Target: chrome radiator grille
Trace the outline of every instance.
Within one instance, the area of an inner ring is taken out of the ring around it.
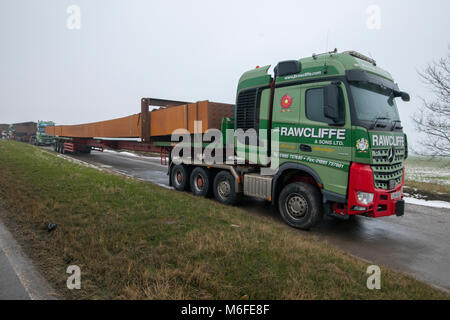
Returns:
[[[372,168],[374,176],[375,187],[379,189],[389,190],[393,189],[401,183],[403,175],[403,160],[405,155],[404,148],[389,148],[385,149],[376,149],[372,150],[372,155],[373,163]]]

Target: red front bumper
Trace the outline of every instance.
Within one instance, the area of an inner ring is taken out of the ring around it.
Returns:
[[[368,215],[372,217],[380,217],[394,215],[403,215],[403,193],[402,189],[404,182],[404,173],[405,169],[403,169],[403,176],[402,181],[398,186],[391,190],[384,190],[375,188],[373,172],[369,164],[352,163],[350,170],[350,174],[348,194],[348,200],[347,204],[340,204],[338,203],[334,205],[334,210],[337,214],[354,215]],[[357,191],[375,194],[372,202],[368,204],[364,204],[358,201]],[[393,198],[398,192],[401,192],[398,197]]]

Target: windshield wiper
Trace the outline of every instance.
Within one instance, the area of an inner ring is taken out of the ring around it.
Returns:
[[[402,121],[398,120],[394,120],[392,121],[393,125],[391,129],[392,132],[394,129],[403,129],[403,127],[401,126],[397,127],[397,123],[399,123]]]
[[[378,121],[381,120],[389,120],[389,118],[385,117],[377,117],[374,122],[371,128],[372,129],[373,129],[379,126],[380,127],[384,128],[385,126],[386,128],[386,125],[382,125],[378,124]]]

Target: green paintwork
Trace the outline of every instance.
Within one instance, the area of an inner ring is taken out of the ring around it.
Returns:
[[[350,163],[355,162],[363,163],[371,165],[374,172],[375,183],[377,188],[387,189],[389,180],[395,179],[397,184],[401,182],[403,171],[403,161],[407,155],[406,142],[406,137],[403,133],[385,132],[372,132],[362,127],[352,126],[351,121],[348,94],[344,85],[340,85],[344,96],[345,108],[345,125],[337,126],[310,120],[306,117],[305,102],[305,93],[310,89],[324,86],[330,83],[326,78],[345,75],[346,70],[361,69],[392,81],[391,75],[386,71],[368,62],[347,54],[334,54],[300,59],[301,67],[301,73],[275,78],[275,84],[294,82],[292,86],[284,86],[275,89],[273,102],[272,129],[278,130],[280,134],[279,151],[273,153],[272,157],[278,157],[281,165],[288,162],[300,163],[308,166],[316,172],[322,180],[324,189],[339,194],[346,195],[348,184]],[[271,80],[268,70],[270,66],[260,68],[248,71],[239,80],[237,95],[241,90],[269,85]],[[266,88],[262,91],[260,100],[259,129],[269,129],[270,89]],[[265,156],[260,157],[255,146],[246,147],[236,141],[236,150],[261,165],[268,164]],[[292,99],[292,104],[288,109],[282,107],[280,99],[288,94]],[[386,158],[393,143],[394,145],[394,159],[390,163]],[[311,82],[299,85],[294,83],[300,80],[321,78],[316,82]],[[259,137],[262,145],[267,146],[267,136],[262,132]],[[305,144],[312,148],[311,153],[300,150],[300,144]]]
[[[54,137],[45,133],[45,128],[48,126],[53,126],[56,124],[52,121],[38,121],[37,126],[36,139],[36,143],[39,145],[50,145],[54,143]]]
[[[366,61],[344,53],[337,53],[339,54],[317,56],[315,59],[311,57],[300,59],[299,60],[301,64],[301,73],[276,78],[276,83],[281,83],[306,79],[323,78],[321,77],[344,75],[346,70],[361,69],[366,71],[383,77],[389,80],[393,81],[392,76],[386,71]],[[242,75],[238,83],[237,93],[239,93],[241,90],[270,84],[270,75],[267,73],[270,67],[270,65],[248,71]]]
[[[238,88],[238,92],[243,89],[247,89],[261,86],[270,85],[271,77],[268,72],[270,65],[258,68],[245,72],[241,77],[239,81]]]
[[[279,152],[271,155],[280,158],[280,165],[287,162],[294,162],[309,165],[320,177],[326,190],[342,194],[346,194],[349,165],[352,159],[352,144],[350,115],[348,103],[345,103],[345,124],[341,126],[336,126],[307,119],[305,107],[305,94],[307,90],[322,87],[330,82],[323,81],[314,83],[277,88],[274,94],[274,102],[272,120],[272,129],[278,130],[280,135]],[[270,89],[262,91],[260,110],[260,120],[259,125],[260,129],[267,129],[269,121]],[[266,165],[266,157],[256,157],[257,153],[256,147],[250,147],[244,148],[243,144],[236,143],[236,151],[245,152],[247,159],[258,159],[259,164]],[[281,98],[287,94],[292,97],[292,106],[286,109],[281,106]],[[304,152],[300,150],[300,144],[306,144],[312,148],[312,152]],[[345,86],[341,84],[345,99],[343,100],[348,101]],[[263,144],[267,145],[266,135],[260,135]]]

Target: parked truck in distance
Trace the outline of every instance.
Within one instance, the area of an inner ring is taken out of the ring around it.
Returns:
[[[173,127],[174,122],[193,135],[196,121],[214,114],[217,106],[207,104],[206,111],[200,112],[197,104],[146,98],[141,99],[141,113],[130,117],[92,124],[47,128],[47,133],[55,135],[55,152],[74,152],[105,148],[139,150],[161,150],[161,154],[169,152],[168,171],[170,184],[178,191],[190,190],[194,195],[206,197],[211,194],[221,203],[232,205],[238,203],[243,196],[259,198],[275,204],[285,222],[295,228],[308,229],[317,224],[325,213],[343,216],[365,215],[371,217],[379,217],[404,214],[403,186],[404,182],[404,160],[408,157],[407,138],[403,132],[396,103],[396,97],[409,102],[409,95],[401,90],[388,72],[378,67],[374,60],[354,51],[339,53],[335,51],[300,59],[279,62],[274,69],[273,75],[269,73],[270,66],[258,67],[243,74],[238,82],[235,105],[231,116],[223,116],[220,127],[215,120],[207,127],[219,129],[224,133],[220,143],[223,151],[232,145],[232,158],[225,150],[217,163],[206,162],[203,156],[197,157],[198,143],[190,146],[181,157],[171,155],[175,144],[164,129]],[[142,142],[113,141],[94,137],[110,137],[115,134],[119,138],[138,136]],[[239,132],[256,132],[256,139],[239,138]],[[149,112],[148,105],[165,106],[160,110]],[[266,169],[278,163],[273,174],[268,174]],[[231,131],[236,134],[230,137],[224,134]],[[205,145],[200,143],[200,151],[205,150]],[[180,158],[192,160],[179,162]]]
[[[54,144],[54,136],[50,135],[46,133],[46,128],[50,126],[54,126],[56,124],[52,121],[41,121],[39,120],[37,124],[37,129],[35,137],[33,144],[40,146],[49,146]]]
[[[8,137],[9,126],[11,125],[7,124],[0,124],[0,138],[3,139],[7,139]]]
[[[9,128],[9,139],[23,142],[32,143],[34,140],[36,135],[37,127],[37,123],[35,122],[22,122],[24,123],[19,123],[11,124]]]

